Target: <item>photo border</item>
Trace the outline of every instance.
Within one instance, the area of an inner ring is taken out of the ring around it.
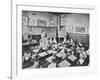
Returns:
[[[18,53],[17,55],[18,51],[17,52],[18,48],[17,50],[18,46],[18,33],[17,35],[18,31],[17,32],[18,28],[17,30],[18,22],[17,23],[18,17],[17,19],[18,14],[17,9],[18,11],[17,7],[19,6],[23,6],[24,5],[25,7],[24,3],[23,5],[21,4],[16,4],[16,11],[15,9],[16,13],[15,16],[16,14],[16,22],[15,20],[16,25],[16,63],[15,61],[16,65],[16,70],[14,70],[15,68],[14,69],[15,66],[13,64],[14,60],[13,62],[14,59],[13,58],[14,54],[13,56],[13,45],[14,47],[13,42],[13,37],[12,33],[13,35],[13,30],[12,26],[15,25],[15,24],[12,24],[11,29],[12,30],[11,35],[11,41],[12,39],[11,43],[12,42],[11,46],[12,44],[11,51],[12,51],[11,54],[11,73],[12,79],[13,79],[18,76]],[[53,5],[49,6],[44,6],[36,5],[32,4],[34,5],[27,5],[27,6],[31,6],[44,7],[51,7],[55,8],[53,7],[58,8],[70,8],[72,7],[66,7],[52,6]],[[90,8],[83,8],[85,7],[82,8],[78,7],[80,8],[75,8],[73,6],[72,9],[80,9],[78,10],[82,9],[93,10],[94,13],[95,9],[94,7]],[[11,21],[12,23],[14,18],[13,17],[13,16],[10,18],[12,18]],[[15,14],[13,12],[13,8],[12,11],[12,15]],[[94,33],[96,33],[95,31]],[[94,16],[95,16],[95,15],[94,14]],[[94,22],[94,24],[95,24],[95,23]],[[73,74],[73,73],[72,72],[72,74]]]

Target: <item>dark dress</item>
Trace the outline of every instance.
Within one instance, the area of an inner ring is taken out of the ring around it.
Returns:
[[[24,64],[23,62],[22,67],[23,69],[31,66],[35,63],[31,62],[31,56],[28,60],[24,60]]]

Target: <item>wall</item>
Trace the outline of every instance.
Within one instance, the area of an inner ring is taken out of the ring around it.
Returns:
[[[62,33],[62,36],[66,34],[63,34],[64,31],[71,33],[84,34],[89,34],[89,14],[85,14],[75,13],[70,14],[72,13],[67,13],[69,14],[63,14],[64,16],[65,17],[61,18],[61,25],[65,27],[65,28],[62,29],[61,33],[62,31],[61,35]]]
[[[25,20],[26,18],[26,21],[22,20],[25,21],[23,23],[25,24],[22,24],[23,28],[23,32],[22,30],[24,36],[25,33],[29,34],[30,33],[34,35],[40,35],[43,31],[44,29],[45,33],[46,31],[48,35],[46,36],[51,37],[56,37],[56,31],[55,27],[57,27],[57,15],[50,13],[46,12],[42,12],[28,11],[22,11],[22,16]],[[46,25],[42,23],[40,24],[39,25],[39,20],[42,20],[42,22],[45,21],[46,23]],[[47,28],[45,30],[45,26],[46,28],[47,26],[49,30],[48,32]],[[53,23],[53,25],[51,25],[51,20]],[[54,26],[54,30],[52,29]],[[50,35],[51,32],[52,35]],[[50,27],[52,28],[49,28]]]
[[[24,23],[23,21],[24,25],[23,23],[23,34],[27,33],[28,35],[31,31],[31,34],[36,35],[40,35],[44,29],[45,33],[46,31],[48,35],[46,36],[51,37],[56,37],[56,30],[55,30],[48,28],[50,30],[48,31],[47,29],[41,28],[43,27],[50,27],[51,25],[51,20],[53,20],[54,24],[53,28],[54,27],[61,27],[57,25],[60,25],[56,23],[58,22],[59,24],[60,22],[59,23],[60,14],[59,16],[56,14],[54,16],[54,13],[41,12],[29,11],[23,11],[22,13],[24,20],[23,18]],[[63,14],[63,18],[61,18],[61,22],[61,26],[65,26],[62,28],[60,29],[62,30],[58,29],[58,37],[62,38],[62,37],[66,36],[66,32],[70,33],[72,34],[69,34],[73,40],[82,42],[86,42],[84,41],[88,42],[88,36],[87,36],[89,33],[89,15],[87,14],[71,13],[66,13],[68,14]],[[42,20],[46,21],[47,24],[45,25],[44,23],[44,26],[39,26],[38,21],[38,20]],[[28,27],[30,26],[38,26],[36,27]],[[53,33],[55,35],[49,35]],[[27,21],[24,21],[25,19]],[[57,19],[57,15],[58,17]],[[58,19],[58,21],[56,20]],[[79,35],[80,34],[82,35]]]
[[[88,32],[89,28],[88,30],[89,24],[89,15],[87,14],[83,14],[76,13],[72,14],[66,14],[65,19],[65,21],[66,31],[72,33],[85,34],[89,34],[89,30]],[[84,27],[85,29],[86,30],[82,32],[81,30],[77,31],[76,32],[76,27],[79,28],[83,27],[82,28]],[[80,32],[79,33],[79,31],[80,31]]]
[[[52,19],[54,23],[54,27],[58,26],[57,25],[57,16],[53,14],[45,12],[41,12],[29,11],[23,11],[22,14],[23,16],[27,16],[29,19],[28,27],[29,26],[38,26],[37,22],[38,24],[37,20],[39,20],[37,19],[44,20],[47,22],[46,26],[49,27],[51,27],[51,21]]]
[[[89,37],[89,14],[86,14],[72,13],[73,14],[69,13],[67,14],[63,14],[63,17],[61,19],[61,23],[62,21],[61,25],[64,26],[61,30],[62,31],[58,30],[58,35],[59,37],[63,37],[66,36],[66,32],[68,32],[70,36],[70,39],[71,37],[74,41],[78,41],[84,43],[88,43]]]
[[[69,34],[72,39],[76,41],[81,42],[85,44],[87,44],[89,41],[89,15],[87,14],[81,14],[75,13],[73,14],[68,14],[65,16],[65,20],[66,32],[67,32],[71,33]],[[79,30],[78,31],[78,29],[79,29]]]

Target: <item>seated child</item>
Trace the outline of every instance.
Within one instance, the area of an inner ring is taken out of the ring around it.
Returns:
[[[26,68],[31,66],[32,65],[31,58],[31,52],[30,51],[26,51],[25,53],[24,51],[23,61],[22,68]]]

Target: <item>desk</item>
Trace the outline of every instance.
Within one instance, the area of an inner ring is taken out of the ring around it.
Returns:
[[[42,52],[38,54],[40,57],[43,57],[47,55],[47,53],[46,52]]]
[[[51,56],[46,59],[49,63],[51,63],[54,57],[52,56]]]
[[[22,46],[34,46],[38,45],[37,41],[36,43],[26,42],[27,43],[22,43]]]
[[[69,67],[71,64],[66,60],[61,61],[58,65],[58,66],[63,67]]]
[[[56,63],[52,63],[48,65],[48,68],[56,68]]]
[[[73,55],[69,55],[71,56],[68,56],[68,60],[69,58],[73,63],[77,58],[77,57]]]

